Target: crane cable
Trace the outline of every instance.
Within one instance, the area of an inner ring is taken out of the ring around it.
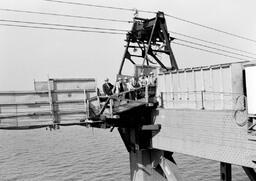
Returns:
[[[220,55],[226,57],[235,59],[249,62],[252,61],[252,60],[240,58],[239,57],[231,56],[226,54],[220,53],[213,51],[209,50],[196,47],[180,43],[175,42],[171,42],[174,44],[185,47],[198,50],[214,54]]]
[[[58,3],[67,4],[84,6],[100,8],[104,8],[117,10],[128,11],[132,11],[136,13],[136,12],[153,13],[155,14],[156,12],[153,11],[143,10],[133,8],[129,8],[117,7],[100,5],[85,3],[76,2],[57,0],[43,0],[45,1]],[[167,14],[165,14],[165,16],[190,24],[197,26],[214,31],[231,36],[241,39],[246,40],[251,42],[256,43],[256,40],[239,35],[225,31],[215,28],[208,26],[182,18],[173,15]]]
[[[76,5],[85,6],[99,8],[112,9],[116,10],[129,11],[134,12],[138,11],[146,13],[151,13],[155,14],[157,12],[144,10],[133,8],[129,8],[117,7],[109,6],[99,5],[86,3],[74,2],[69,1],[53,0],[43,0],[45,1],[58,3],[67,4]]]
[[[22,25],[7,24],[7,23],[4,24],[0,23],[1,26],[16,27],[29,28],[36,29],[40,29],[55,30],[73,31],[76,32],[83,32],[96,33],[109,34],[124,35],[125,33],[118,32],[104,31],[88,30],[80,29],[64,28],[47,27],[38,26]]]
[[[55,26],[66,27],[72,28],[87,29],[105,30],[109,31],[113,31],[128,32],[127,30],[118,29],[110,28],[101,28],[97,27],[81,26],[70,25],[64,24],[56,24],[39,22],[27,21],[10,20],[8,19],[0,19],[1,22],[5,22],[20,23],[30,24],[37,25]]]
[[[56,24],[44,23],[25,21],[20,21],[12,20],[0,19],[0,21],[9,22],[22,23],[42,25],[55,26],[61,26],[62,28],[39,26],[17,25],[19,24],[0,24],[1,25],[5,26],[20,27],[28,28],[41,29],[60,30],[72,31],[83,32],[99,33],[112,34],[116,34],[123,35],[127,33],[121,32],[115,32],[118,31],[125,31],[127,30],[114,29],[106,28],[92,27],[78,26],[68,25]],[[239,57],[232,56],[225,54],[223,54],[209,50],[199,48],[188,45],[182,44],[175,42],[172,43],[183,46],[208,52],[213,53],[224,56],[236,59],[248,61],[252,61],[251,60],[239,58]],[[236,53],[219,49],[201,44],[195,43],[190,41],[179,39],[178,40],[188,43],[196,45],[205,47],[206,48],[214,49],[219,51],[223,51],[227,53],[229,53],[236,54]],[[83,28],[92,29],[94,30],[79,29],[73,29],[75,28]],[[245,55],[239,54],[239,56],[243,56],[247,57]],[[250,57],[248,58],[252,58],[256,59],[254,57]],[[70,27],[68,28],[63,28],[64,27]],[[97,31],[95,31],[96,28]]]
[[[93,20],[108,21],[124,23],[133,23],[133,21],[129,21],[117,19],[103,18],[98,17],[82,16],[66,14],[50,13],[42,12],[38,11],[34,11],[22,10],[12,9],[0,8],[0,11],[16,12],[21,13],[37,14],[42,15],[59,16],[63,17],[76,18],[89,19]],[[235,48],[218,43],[210,41],[205,40],[195,37],[181,33],[180,33],[173,31],[169,31],[169,33],[170,33],[182,36],[188,38],[203,42],[211,44],[222,47],[222,48],[226,48],[237,51],[242,52],[247,54],[256,55],[255,53],[253,53]],[[69,26],[71,25],[66,25]],[[127,31],[129,30],[124,30]]]
[[[84,16],[75,15],[67,14],[51,13],[42,12],[38,11],[34,11],[22,10],[12,9],[0,8],[0,11],[14,12],[21,13],[33,14],[44,15],[54,16],[65,17],[73,18],[88,19],[94,20],[109,21],[113,22],[128,23],[133,23],[133,21],[122,20],[118,19],[102,18],[98,17]]]
[[[237,51],[248,54],[252,55],[256,55],[256,53],[249,52],[244,50],[242,50],[232,47],[228,46],[218,43],[206,40],[192,36],[185,34],[173,31],[169,31],[169,33],[175,34],[181,36],[192,39],[206,43],[211,44],[222,47],[223,48],[225,48]]]
[[[256,43],[256,40],[249,38],[239,35],[225,31],[215,28],[208,26],[195,22],[191,21],[181,18],[168,14],[164,14],[168,17],[181,21],[197,26],[211,30],[224,34],[235,37],[241,39],[246,40],[251,42]]]
[[[212,49],[219,51],[221,51],[227,53],[236,55],[244,57],[249,58],[256,60],[256,57],[253,57],[242,54],[229,51],[218,48],[213,47],[199,43],[191,42],[193,41],[188,41],[183,39],[177,38],[174,39],[180,41],[187,43],[195,45],[200,46],[207,48]]]

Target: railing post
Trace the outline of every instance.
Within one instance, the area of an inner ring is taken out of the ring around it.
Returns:
[[[204,102],[204,91],[201,91],[201,105],[202,105],[201,109],[204,110],[205,109]]]
[[[223,181],[231,181],[232,179],[232,175],[231,164],[222,162],[220,164],[220,180]]]
[[[110,104],[109,102],[110,110],[110,117],[113,118],[113,99],[110,99]]]
[[[88,120],[90,117],[90,106],[88,98],[86,101],[86,114]]]
[[[162,91],[160,94],[161,104],[162,109],[164,106],[163,93]]]
[[[84,103],[86,114],[86,116],[87,120],[90,116],[90,112],[89,109],[90,111],[89,102],[89,97],[88,90],[87,92],[84,88]]]
[[[149,93],[148,89],[148,85],[146,85],[145,88],[145,100],[148,104],[149,100],[149,98],[148,91]]]
[[[49,102],[50,110],[52,115],[54,130],[55,128],[56,123],[58,123],[61,121],[58,118],[57,106],[56,103],[57,105],[56,100],[56,94],[55,96],[51,94],[53,93],[52,92],[50,80],[48,77],[48,94]],[[55,90],[55,88],[53,85],[53,90]],[[54,86],[54,81],[53,84]]]

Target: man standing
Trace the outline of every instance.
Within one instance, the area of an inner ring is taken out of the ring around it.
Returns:
[[[106,77],[105,82],[102,87],[103,87],[103,91],[105,95],[109,96],[113,94],[112,90],[114,86],[110,83],[109,84],[109,79],[107,78]]]
[[[114,91],[112,91],[116,94],[120,94],[118,93],[124,92],[124,87],[123,86],[122,79],[120,76],[117,80],[116,84],[115,85]]]
[[[143,73],[141,73],[139,79],[139,83],[141,87],[143,87],[147,85],[148,83],[148,81],[146,77]]]
[[[148,80],[148,84],[152,86],[155,86],[157,81],[156,76],[155,78],[154,72],[150,72]]]

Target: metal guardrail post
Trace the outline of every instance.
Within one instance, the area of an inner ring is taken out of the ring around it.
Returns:
[[[48,85],[48,90],[49,104],[50,108],[49,106],[50,109],[51,115],[52,113],[53,125],[59,120],[55,120],[57,119],[57,117],[55,109],[53,102],[52,90],[51,89],[50,80],[48,77],[48,83],[47,81]]]
[[[89,101],[90,97],[88,91],[87,92],[84,88],[84,103],[86,114],[87,120],[90,116],[90,105]]]
[[[204,91],[201,91],[201,107],[202,105],[201,109],[204,110],[205,109],[204,100]]]
[[[88,120],[90,117],[90,106],[88,98],[86,101],[86,114]]]
[[[109,103],[110,109],[110,117],[113,118],[113,99],[110,99],[110,105]]]
[[[164,102],[163,93],[162,91],[160,96],[161,102],[161,107],[164,108]]]
[[[147,84],[145,87],[145,100],[148,104],[149,100],[149,92],[148,88],[149,88]]]

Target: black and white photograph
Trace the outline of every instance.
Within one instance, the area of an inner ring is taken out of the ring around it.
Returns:
[[[256,0],[162,0],[156,1],[148,0],[0,0],[0,181],[256,181],[256,78]]]

